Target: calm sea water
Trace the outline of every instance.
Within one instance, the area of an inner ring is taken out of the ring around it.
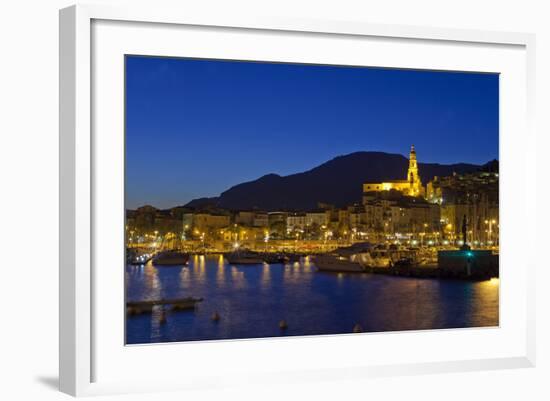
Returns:
[[[155,307],[153,313],[127,317],[127,344],[198,340],[227,339],[351,333],[355,324],[360,324],[365,332],[491,326],[498,326],[499,279],[476,282],[407,278],[365,274],[322,273],[317,271],[313,263],[307,258],[298,263],[283,265],[228,265],[220,255],[192,256],[189,265],[184,267],[156,267],[149,264],[142,266],[126,266],[127,300],[142,300],[193,296],[205,298],[194,311],[167,312],[167,323],[159,324],[161,307]],[[289,326],[284,332],[279,329],[279,322],[283,318]],[[219,313],[220,319],[217,323],[210,319],[214,311]]]

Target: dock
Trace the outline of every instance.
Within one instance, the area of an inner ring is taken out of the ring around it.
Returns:
[[[151,313],[154,306],[160,306],[171,305],[171,310],[173,311],[190,310],[194,309],[197,303],[202,301],[204,299],[202,298],[185,297],[187,298],[160,299],[156,300],[132,301],[126,302],[127,312],[130,315],[136,315],[144,313]]]

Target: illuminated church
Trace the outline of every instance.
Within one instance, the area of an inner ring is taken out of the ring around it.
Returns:
[[[414,145],[411,146],[409,161],[409,165],[407,173],[407,179],[403,180],[395,180],[377,183],[363,183],[363,192],[376,192],[394,190],[399,191],[407,196],[424,196],[425,192],[424,188],[422,185],[418,170],[416,155]]]

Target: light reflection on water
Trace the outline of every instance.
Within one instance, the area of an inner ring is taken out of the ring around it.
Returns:
[[[317,272],[313,262],[304,257],[299,263],[288,264],[228,265],[221,255],[192,255],[188,266],[127,266],[126,275],[128,300],[140,300],[185,297],[189,296],[205,298],[194,312],[167,312],[167,324],[160,324],[161,307],[155,307],[153,313],[129,317],[127,321],[127,340],[128,344],[174,341],[267,337],[285,335],[306,335],[350,333],[357,322],[366,331],[378,331],[492,326],[498,326],[499,279],[476,282],[407,278],[365,274],[334,274]],[[277,325],[282,318],[288,322],[288,329],[282,333]],[[219,322],[212,322],[211,315],[217,311],[221,318]]]

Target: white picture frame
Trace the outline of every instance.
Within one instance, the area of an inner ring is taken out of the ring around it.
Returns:
[[[534,164],[535,133],[533,129],[534,91],[534,60],[535,38],[530,34],[403,26],[378,25],[357,21],[298,20],[293,18],[243,17],[238,15],[190,14],[181,9],[169,10],[152,7],[113,8],[101,5],[79,5],[60,10],[60,390],[72,395],[86,395],[140,391],[196,388],[242,384],[251,378],[261,382],[288,382],[296,379],[296,370],[286,370],[281,366],[275,371],[263,371],[261,367],[241,367],[249,376],[239,382],[222,370],[210,375],[206,372],[190,372],[185,380],[170,378],[133,381],[128,378],[111,374],[108,379],[102,379],[96,360],[109,361],[104,341],[98,339],[96,326],[103,318],[101,306],[94,307],[94,294],[103,281],[94,274],[96,259],[94,251],[94,236],[97,232],[96,185],[97,154],[105,148],[94,141],[93,68],[102,68],[93,58],[103,41],[93,42],[94,23],[100,21],[151,24],[165,28],[182,26],[203,27],[218,30],[216,35],[224,35],[225,28],[235,31],[258,32],[345,38],[376,38],[390,41],[404,40],[469,47],[491,46],[518,49],[519,70],[526,75],[515,79],[525,96],[520,96],[521,112],[502,105],[509,114],[518,113],[515,127],[524,132],[517,138],[508,133],[506,149],[500,151],[508,158],[508,151],[515,150],[520,164],[515,170],[507,168],[505,158],[502,180],[513,180],[527,186],[535,184]],[[473,352],[465,358],[422,361],[411,355],[404,363],[382,356],[371,363],[361,362],[351,365],[342,360],[333,366],[303,364],[297,367],[303,381],[343,377],[360,378],[385,375],[415,374],[535,366],[534,252],[526,251],[521,264],[521,277],[508,285],[521,300],[517,314],[522,333],[514,333],[514,352]],[[198,358],[200,354],[227,353],[227,357],[234,357],[234,353],[277,352],[277,347],[291,347],[295,339],[279,340],[249,340],[232,342],[206,342],[186,346],[186,353]],[[515,211],[521,210],[521,218],[511,219],[509,234],[503,229],[501,244],[513,244],[513,231],[526,229],[533,230],[536,213],[534,207],[527,207],[526,198],[513,199]],[[355,346],[375,337],[355,336],[334,336],[321,344],[316,338],[299,344],[311,355],[324,346],[330,363],[331,349],[344,341]],[[473,341],[486,335],[489,342],[496,330],[507,331],[506,326],[490,331],[448,331],[444,336],[453,336],[459,341]],[[149,358],[158,358],[173,352],[177,344],[145,347]],[[503,205],[513,203],[511,198],[504,185],[500,195],[504,197]],[[437,341],[440,333],[410,333]],[[501,304],[507,309],[516,300],[503,298]],[[512,260],[519,255],[511,251],[503,256]],[[506,96],[511,91],[504,91],[500,96]],[[112,224],[123,224],[121,219]],[[118,346],[125,348],[121,339]],[[158,35],[167,35],[160,29]]]

